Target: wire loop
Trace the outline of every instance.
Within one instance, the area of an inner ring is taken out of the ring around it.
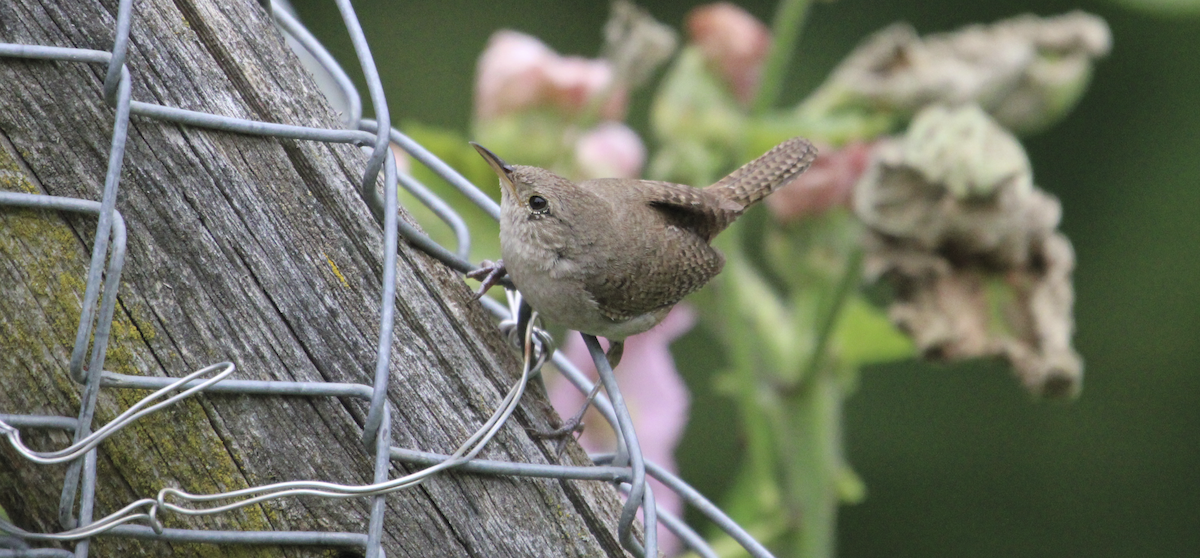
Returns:
[[[593,384],[555,349],[555,342],[517,292],[506,289],[507,305],[485,297],[481,303],[498,318],[501,335],[522,353],[522,372],[488,419],[450,455],[431,454],[392,446],[387,392],[396,294],[395,266],[400,237],[461,273],[475,268],[468,260],[471,231],[453,208],[412,177],[397,170],[389,143],[398,145],[494,218],[501,214],[495,201],[418,143],[391,126],[386,99],[367,41],[349,0],[336,0],[366,80],[375,120],[362,120],[362,97],[332,55],[281,5],[271,1],[268,8],[284,35],[314,63],[309,69],[330,86],[330,102],[340,103],[348,129],[323,129],[233,118],[133,100],[126,59],[133,21],[132,0],[120,0],[112,51],[0,43],[0,57],[106,64],[102,100],[116,109],[104,188],[100,201],[0,191],[0,205],[88,213],[98,217],[79,325],[69,367],[71,378],[84,385],[79,418],[0,414],[0,432],[22,457],[39,466],[69,462],[60,509],[61,533],[32,533],[0,520],[0,531],[24,541],[77,542],[75,556],[87,556],[88,539],[99,534],[222,543],[314,544],[363,547],[368,557],[382,556],[383,495],[418,485],[437,474],[456,468],[465,473],[607,481],[630,494],[617,527],[621,544],[637,556],[657,555],[657,507],[645,477],[655,476],[715,522],[756,558],[770,557],[770,553],[694,489],[642,457],[633,424],[614,377],[595,338],[586,338],[608,396],[600,395],[594,404],[618,435],[618,453],[597,458],[601,465],[586,467],[488,461],[474,459],[506,423],[518,405],[529,379],[550,361],[585,393]],[[127,246],[125,223],[116,205],[131,114],[194,127],[266,137],[353,144],[370,150],[358,191],[383,229],[384,270],[377,357],[372,385],[227,379],[236,369],[232,362],[215,363],[178,378],[118,375],[102,370]],[[371,403],[362,441],[375,456],[373,484],[349,485],[310,480],[288,481],[216,494],[196,494],[165,487],[155,497],[137,500],[99,520],[92,520],[96,482],[96,446],[142,417],[202,392],[268,395],[355,397]],[[368,533],[246,532],[165,529],[160,518],[162,512],[193,516],[222,513],[274,499],[302,495],[336,499],[373,497]],[[397,184],[403,185],[455,232],[456,250],[451,252],[398,218]],[[157,390],[93,432],[91,425],[100,388]],[[37,452],[22,444],[19,428],[60,428],[74,431],[74,442],[61,450]],[[662,514],[663,523],[702,557],[717,555],[698,534],[673,515]],[[387,478],[389,460],[423,464],[425,469],[393,479]],[[640,508],[644,518],[643,539],[637,541],[632,527]],[[30,549],[39,555],[71,554],[55,549]],[[383,170],[383,198],[375,183]],[[84,366],[90,342],[92,356]]]

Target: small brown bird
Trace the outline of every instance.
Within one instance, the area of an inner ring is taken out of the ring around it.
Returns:
[[[502,259],[468,275],[484,282],[477,294],[478,298],[507,273],[525,299],[538,313],[561,326],[610,339],[609,361],[615,368],[626,337],[648,330],[660,322],[677,302],[703,286],[723,268],[725,258],[709,243],[748,208],[807,169],[816,156],[816,149],[804,138],[789,139],[709,187],[699,188],[666,182],[632,179],[597,179],[576,183],[537,166],[510,165],[486,148],[471,142],[500,178],[502,194],[500,229]]]

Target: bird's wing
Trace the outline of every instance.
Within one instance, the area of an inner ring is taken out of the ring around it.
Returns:
[[[625,250],[597,263],[585,280],[585,287],[597,303],[602,314],[618,322],[671,306],[701,287],[722,269],[724,262],[722,255],[708,243],[741,213],[742,207],[732,202],[723,202],[710,192],[688,186],[665,182],[640,181],[634,182],[603,179],[586,182],[582,187],[604,191],[603,198],[621,199],[626,203],[644,203],[664,218],[647,220],[644,213],[633,211],[628,215],[614,215],[614,226],[621,228],[637,227],[641,232],[627,237]],[[630,207],[621,202],[615,207]]]
[[[689,231],[700,237],[707,243],[736,219],[745,209],[742,205],[715,195],[710,191],[689,186],[659,181],[645,181],[639,184],[648,194],[645,198],[650,206],[664,215],[669,223]]]
[[[724,257],[705,241],[691,232],[671,227],[658,231],[661,242],[650,242],[641,247],[631,249],[640,252],[637,258],[615,258],[585,279],[585,288],[597,303],[601,313],[610,320],[622,322],[644,314],[670,307],[700,288],[719,272],[724,264]]]

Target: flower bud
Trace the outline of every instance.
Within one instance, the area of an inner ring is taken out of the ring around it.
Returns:
[[[744,105],[749,105],[756,95],[761,79],[762,69],[771,44],[771,35],[768,28],[743,9],[731,3],[723,2],[701,6],[692,10],[687,17],[686,25],[692,42],[699,47],[710,67],[725,80],[738,100]]]
[[[562,57],[532,36],[508,30],[502,30],[494,33],[478,62],[475,92],[476,118],[487,121],[508,114],[536,108],[552,108],[566,115],[577,115],[593,102],[602,102],[600,114],[606,118],[621,119],[628,103],[623,88],[613,88],[614,73],[610,64],[603,60],[591,60],[578,57]],[[609,94],[606,99],[600,100],[599,95]]]
[[[475,106],[477,118],[487,119],[541,103],[545,86],[543,69],[556,55],[540,41],[529,35],[507,30],[500,30],[493,34],[479,60],[477,66],[475,94]]]
[[[575,147],[575,157],[578,170],[578,178],[586,179],[597,178],[636,178],[640,176],[646,157],[646,149],[639,136],[630,128],[619,122],[607,121],[591,130],[577,140]]]
[[[543,68],[546,87],[546,101],[565,115],[579,115],[601,95],[608,94],[600,108],[599,113],[602,117],[610,119],[622,119],[626,112],[628,91],[623,87],[610,87],[616,77],[610,64],[604,60],[587,59],[580,57],[557,57]]]
[[[819,149],[819,155],[808,170],[766,198],[766,204],[776,218],[784,222],[821,214],[831,209],[849,205],[854,186],[867,166],[872,146],[861,142],[856,142],[835,150],[823,147]]]

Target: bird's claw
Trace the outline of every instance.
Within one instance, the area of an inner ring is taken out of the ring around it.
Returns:
[[[489,260],[485,260],[481,263],[479,268],[466,273],[466,277],[480,281],[482,283],[480,287],[474,294],[471,299],[473,301],[478,300],[492,287],[499,283],[502,278],[508,273],[501,259],[494,262]]]
[[[549,440],[558,440],[555,451],[556,458],[560,458],[565,451],[568,440],[574,438],[577,433],[582,435],[585,425],[579,416],[568,421],[561,427],[551,430],[546,431],[530,428],[525,429],[532,439]]]
[[[556,451],[556,456],[561,457],[567,442],[576,432],[582,434],[584,427],[584,416],[603,385],[598,381],[586,397],[584,403],[578,412],[560,427],[549,431],[529,430],[531,437],[538,439],[559,439]],[[623,341],[613,341],[610,347],[610,363],[619,362],[623,349]]]
[[[584,429],[584,424],[582,420],[569,420],[561,427],[550,430],[526,429],[530,436],[536,439],[559,439],[577,433],[582,433]]]

